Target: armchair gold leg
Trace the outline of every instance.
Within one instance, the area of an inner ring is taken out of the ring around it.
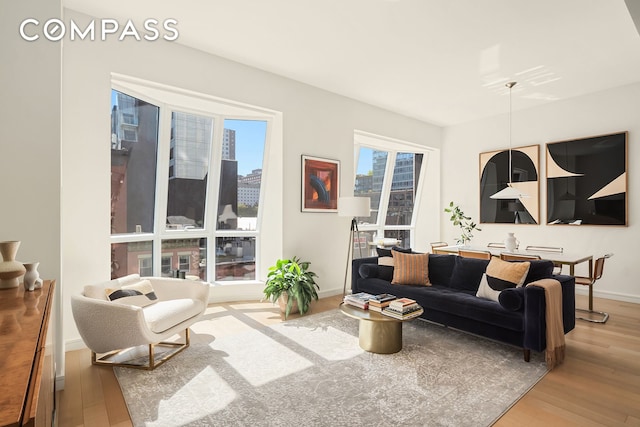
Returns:
[[[184,343],[176,342],[161,342],[148,345],[148,353],[146,363],[122,362],[117,362],[117,356],[121,354],[128,349],[117,350],[104,354],[99,358],[95,352],[91,351],[91,360],[93,365],[108,366],[117,366],[137,369],[152,370],[169,360],[190,346],[190,331],[187,327],[185,331],[185,338]],[[175,350],[169,350],[163,353],[156,359],[155,347],[171,347]]]

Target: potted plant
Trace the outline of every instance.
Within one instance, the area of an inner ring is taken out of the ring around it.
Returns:
[[[304,262],[294,256],[292,259],[279,259],[274,266],[270,266],[263,292],[266,298],[275,303],[277,300],[281,309],[285,314],[285,320],[290,313],[296,313],[295,305],[302,315],[307,312],[313,299],[318,300],[318,295],[316,289],[320,287],[315,283],[316,274],[308,270],[311,262]]]
[[[451,201],[449,207],[444,209],[445,212],[451,214],[450,220],[454,226],[458,226],[461,228],[462,232],[459,238],[456,239],[456,243],[465,245],[470,241],[473,236],[472,232],[475,230],[480,231],[482,230],[471,219],[471,217],[465,215],[458,205],[454,205],[454,201]]]

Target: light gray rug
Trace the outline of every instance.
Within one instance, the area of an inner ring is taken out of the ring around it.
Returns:
[[[152,372],[121,368],[115,368],[134,426],[390,426],[489,426],[547,373],[542,355],[533,352],[530,363],[523,362],[522,350],[422,321],[406,322],[403,326],[403,350],[390,356],[366,353],[358,347],[358,321],[333,310],[266,327],[255,328],[214,339],[210,344],[196,344]]]

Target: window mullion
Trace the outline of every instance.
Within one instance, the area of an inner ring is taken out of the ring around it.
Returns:
[[[156,181],[156,199],[154,218],[154,234],[158,237],[153,240],[153,272],[154,276],[161,276],[162,248],[162,239],[166,234],[166,223],[168,196],[168,183],[169,157],[171,130],[171,109],[165,104],[160,105],[160,116],[159,125]]]
[[[377,221],[381,235],[379,237],[383,238],[386,227],[386,221],[392,185],[394,171],[395,167],[396,153],[395,151],[388,151],[384,177],[381,192],[379,212]]]
[[[206,212],[206,227],[208,231],[207,235],[211,237],[207,239],[207,259],[206,263],[207,269],[207,275],[212,283],[216,276],[215,268],[216,263],[217,233],[218,210],[220,186],[220,172],[222,168],[222,151],[224,135],[224,117],[219,115],[215,115],[214,120],[212,150],[211,148],[209,175],[207,190],[209,203],[207,203]]]

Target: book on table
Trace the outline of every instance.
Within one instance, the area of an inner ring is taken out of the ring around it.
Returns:
[[[369,305],[369,310],[374,311],[381,312],[383,308],[388,306],[392,301],[396,299],[395,295],[387,294],[380,294],[373,297],[368,301]]]
[[[385,302],[389,302],[398,298],[394,295],[386,293],[383,294],[374,295],[374,296],[370,298],[369,302],[381,303]]]
[[[368,309],[369,301],[374,295],[363,292],[347,295],[344,298],[343,302],[350,305],[363,309]]]
[[[381,313],[388,316],[401,320],[405,320],[420,316],[423,312],[422,307],[416,304],[416,306],[406,311],[401,311],[388,307],[383,308]]]
[[[413,305],[418,303],[414,300],[409,298],[403,297],[404,298],[399,298],[392,301],[390,305],[392,307],[397,309],[401,309],[405,307]]]

